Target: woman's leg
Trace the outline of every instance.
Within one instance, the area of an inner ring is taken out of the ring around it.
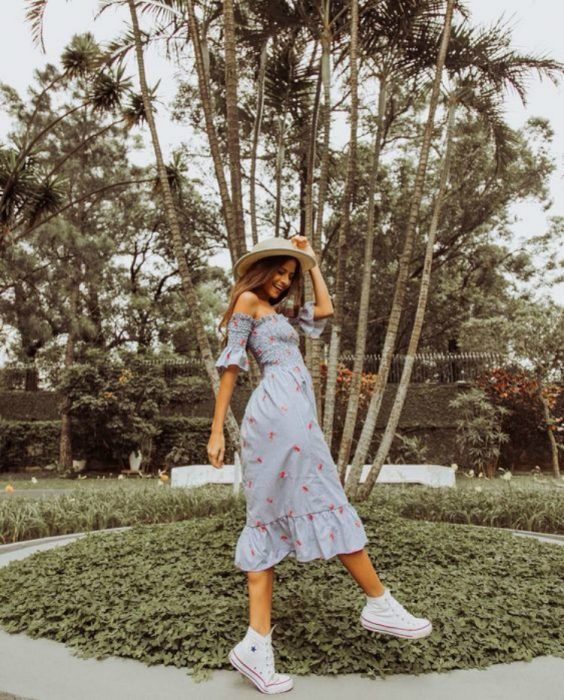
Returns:
[[[352,553],[337,555],[367,596],[376,597],[384,593],[384,587],[377,574],[373,566],[366,549]]]
[[[268,634],[271,629],[271,616],[274,574],[274,566],[266,570],[254,572],[247,572],[249,599],[249,625],[256,631],[263,636]]]

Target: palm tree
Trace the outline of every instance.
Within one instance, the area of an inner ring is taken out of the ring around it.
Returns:
[[[178,27],[187,26],[193,49],[200,101],[204,117],[204,123],[218,187],[227,234],[227,240],[232,264],[246,249],[241,250],[240,237],[235,211],[224,171],[224,158],[221,152],[220,143],[215,123],[215,119],[210,72],[210,60],[207,33],[211,17],[204,17],[201,27],[196,14],[195,3],[191,0],[179,3],[171,2],[165,3],[152,0],[145,0],[137,4],[141,9],[152,14],[155,20],[165,20],[166,28],[160,28],[155,31],[155,39],[170,38],[178,33]],[[134,39],[129,31],[124,36],[110,43],[110,52],[113,56],[121,58],[134,47]],[[173,29],[167,34],[167,28],[172,25]],[[149,36],[144,38],[147,43],[151,40]]]
[[[219,380],[208,338],[199,310],[198,300],[184,254],[182,237],[161,147],[149,95],[144,62],[141,34],[134,0],[127,0],[129,7],[133,32],[135,39],[135,49],[141,93],[143,97],[147,121],[151,136],[166,219],[172,235],[172,242],[177,262],[189,314],[193,322],[199,348],[215,394],[219,391]],[[234,444],[238,444],[239,436],[238,426],[231,409],[228,414],[226,423],[228,431]]]
[[[403,250],[400,258],[395,290],[381,361],[374,390],[353,460],[347,488],[352,497],[356,495],[365,458],[369,448],[388,375],[405,297],[408,276],[415,239],[416,225],[421,203],[434,122],[439,98],[441,80],[450,34],[454,5],[454,0],[447,0],[442,38],[436,62],[436,69],[431,94],[426,124],[424,130],[419,160],[410,207]]]
[[[235,235],[237,258],[247,251],[245,236],[241,179],[241,165],[237,92],[238,84],[238,73],[236,53],[235,24],[233,0],[223,0],[225,67],[225,85],[228,153],[229,167],[231,178],[231,199],[234,212],[236,237]]]
[[[187,0],[188,19],[187,21],[194,52],[200,97],[204,116],[206,130],[222,204],[228,237],[228,244],[230,249],[232,262],[238,258],[237,230],[234,211],[225,176],[219,142],[214,122],[214,115],[211,97],[209,69],[209,60],[206,39],[207,24],[204,24],[203,32],[200,31],[194,7],[193,0]]]
[[[350,11],[350,39],[349,56],[350,76],[349,80],[350,90],[350,135],[344,193],[342,201],[337,251],[336,289],[334,300],[335,313],[332,321],[326,388],[326,398],[323,417],[323,428],[326,441],[331,444],[335,405],[337,372],[344,306],[346,253],[346,249],[350,232],[350,218],[353,192],[355,183],[357,150],[358,104],[358,27],[359,21],[357,0],[351,0]]]
[[[360,498],[367,498],[371,492],[390,449],[405,401],[416,354],[422,330],[430,282],[434,245],[449,173],[457,106],[462,106],[477,113],[491,133],[495,142],[498,163],[504,163],[509,132],[501,116],[501,93],[510,85],[525,100],[525,80],[532,69],[554,81],[563,66],[548,59],[508,51],[511,43],[511,35],[499,22],[492,30],[484,32],[454,28],[446,61],[447,72],[451,75],[451,86],[447,93],[447,124],[445,140],[445,151],[440,171],[439,184],[430,225],[414,322],[401,377],[385,431],[369,474],[363,487],[359,492]],[[482,71],[482,65],[487,65],[489,69]],[[489,56],[490,60],[483,64],[484,59]],[[490,74],[496,77],[489,81]]]
[[[320,32],[321,53],[319,70],[323,97],[321,113],[322,143],[320,148],[321,156],[317,189],[317,199],[315,229],[312,222],[312,246],[321,264],[321,249],[324,221],[324,213],[329,181],[331,121],[331,58],[335,25],[342,13],[338,9],[335,16],[332,12],[331,0],[320,0],[319,12],[321,25]],[[321,399],[321,376],[320,372],[321,350],[321,344],[319,339],[309,339],[306,345],[316,400],[318,416],[322,425],[324,420],[324,409]],[[316,141],[316,135],[312,136],[312,141]],[[311,168],[315,167],[312,161]]]
[[[365,353],[366,349],[371,286],[373,249],[377,215],[376,208],[376,187],[380,159],[386,132],[391,124],[387,114],[388,96],[395,82],[419,81],[428,67],[428,61],[425,57],[432,51],[431,47],[436,45],[441,28],[437,23],[443,2],[413,0],[399,4],[394,0],[389,0],[366,8],[361,17],[360,29],[362,50],[374,68],[378,84],[378,104],[375,136],[370,158],[369,173],[367,220],[363,260],[361,292],[359,306],[353,367],[349,390],[349,396],[337,463],[341,482],[345,484],[345,476],[357,420]],[[417,45],[421,50],[408,52],[413,45]]]

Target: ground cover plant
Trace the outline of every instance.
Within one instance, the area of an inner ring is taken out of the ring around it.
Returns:
[[[564,631],[559,623],[564,615],[564,549],[557,544],[546,544],[497,531],[406,520],[384,506],[376,510],[370,503],[357,504],[369,538],[369,549],[384,583],[416,614],[429,616],[435,624],[431,637],[413,642],[370,634],[357,622],[364,596],[337,558],[300,564],[289,557],[278,566],[273,610],[280,667],[286,672],[298,674],[360,673],[372,677],[405,672],[412,674],[487,666],[494,663],[533,659],[536,655],[564,655]],[[232,563],[235,541],[244,522],[243,504],[224,513],[168,524],[136,527],[128,531],[101,536],[92,534],[71,544],[13,562],[0,571],[0,625],[9,632],[24,632],[34,637],[47,637],[73,647],[80,656],[102,658],[113,655],[137,659],[147,664],[161,663],[186,668],[197,680],[207,677],[211,669],[229,668],[226,653],[245,632],[247,623],[247,596],[244,575]]]

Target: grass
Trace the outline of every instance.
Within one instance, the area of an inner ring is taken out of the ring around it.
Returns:
[[[159,486],[157,481],[142,482],[135,486],[121,481],[113,484],[112,488],[64,490],[56,498],[32,497],[16,493],[0,499],[0,541],[5,544],[43,537],[141,524],[151,524],[171,522],[204,516],[233,508],[238,501],[232,494],[231,488],[220,485],[208,485],[194,489],[172,489],[166,485]]]
[[[452,526],[442,523],[414,522],[398,516],[392,507],[367,502],[356,506],[369,538],[369,552],[385,585],[415,614],[429,617],[435,624],[432,636],[415,642],[370,634],[358,622],[364,596],[336,557],[329,561],[315,560],[305,566],[289,557],[278,565],[273,614],[278,669],[293,674],[325,674],[358,673],[371,677],[402,673],[415,674],[465,668],[481,668],[495,663],[526,660],[542,655],[564,655],[564,595],[564,548],[491,530]],[[136,527],[129,531],[101,536],[91,535],[60,548],[32,555],[0,570],[0,625],[9,632],[24,632],[33,637],[45,637],[70,645],[80,656],[100,658],[112,655],[186,668],[195,680],[205,678],[212,669],[228,669],[227,652],[246,633],[248,600],[244,574],[233,563],[234,548],[245,519],[243,501],[226,510],[220,502],[216,514],[167,524]]]
[[[128,488],[137,488],[148,482],[156,482],[158,477],[148,478],[130,477],[118,480],[118,475],[98,476],[89,476],[85,479],[36,476],[37,483],[32,483],[32,475],[17,473],[2,473],[0,477],[0,493],[5,492],[6,486],[10,485],[17,491],[44,490],[58,490],[63,491],[78,490],[106,489],[117,484],[126,486]]]
[[[145,484],[157,482],[157,477],[147,478],[132,477],[119,479],[117,474],[99,475],[87,475],[87,478],[69,478],[36,476],[37,484],[31,481],[32,475],[19,472],[5,472],[0,474],[0,493],[4,492],[6,486],[10,485],[14,487],[16,491],[44,489],[65,490],[104,488],[108,488],[118,484],[132,489],[141,487]],[[532,476],[521,474],[514,476],[510,482],[498,477],[493,479],[469,478],[463,471],[456,474],[456,489],[474,490],[478,487],[484,490],[505,490],[513,486],[535,490],[558,489],[558,483],[564,491],[564,476],[559,483],[551,475]]]
[[[241,492],[236,498],[230,485],[213,484],[195,489],[170,489],[170,483],[162,483],[156,479],[114,479],[89,479],[83,480],[53,479],[39,480],[34,489],[46,489],[49,482],[56,498],[45,497],[19,485],[30,481],[9,481],[16,487],[14,492],[0,496],[0,543],[9,543],[50,536],[141,524],[174,522],[213,513],[217,507],[230,510],[245,498]],[[502,480],[484,481],[461,476],[455,489],[437,489],[415,485],[379,485],[373,492],[371,499],[374,508],[387,507],[399,515],[411,519],[494,526],[564,535],[564,490],[556,487],[554,480],[519,477],[509,482]]]

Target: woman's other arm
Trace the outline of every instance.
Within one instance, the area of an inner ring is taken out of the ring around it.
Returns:
[[[314,290],[315,301],[314,310],[314,319],[316,320],[328,317],[334,315],[334,307],[326,284],[320,269],[319,264],[309,270]],[[295,235],[290,240],[295,247],[309,254],[317,260],[315,253],[307,237],[303,236]]]

